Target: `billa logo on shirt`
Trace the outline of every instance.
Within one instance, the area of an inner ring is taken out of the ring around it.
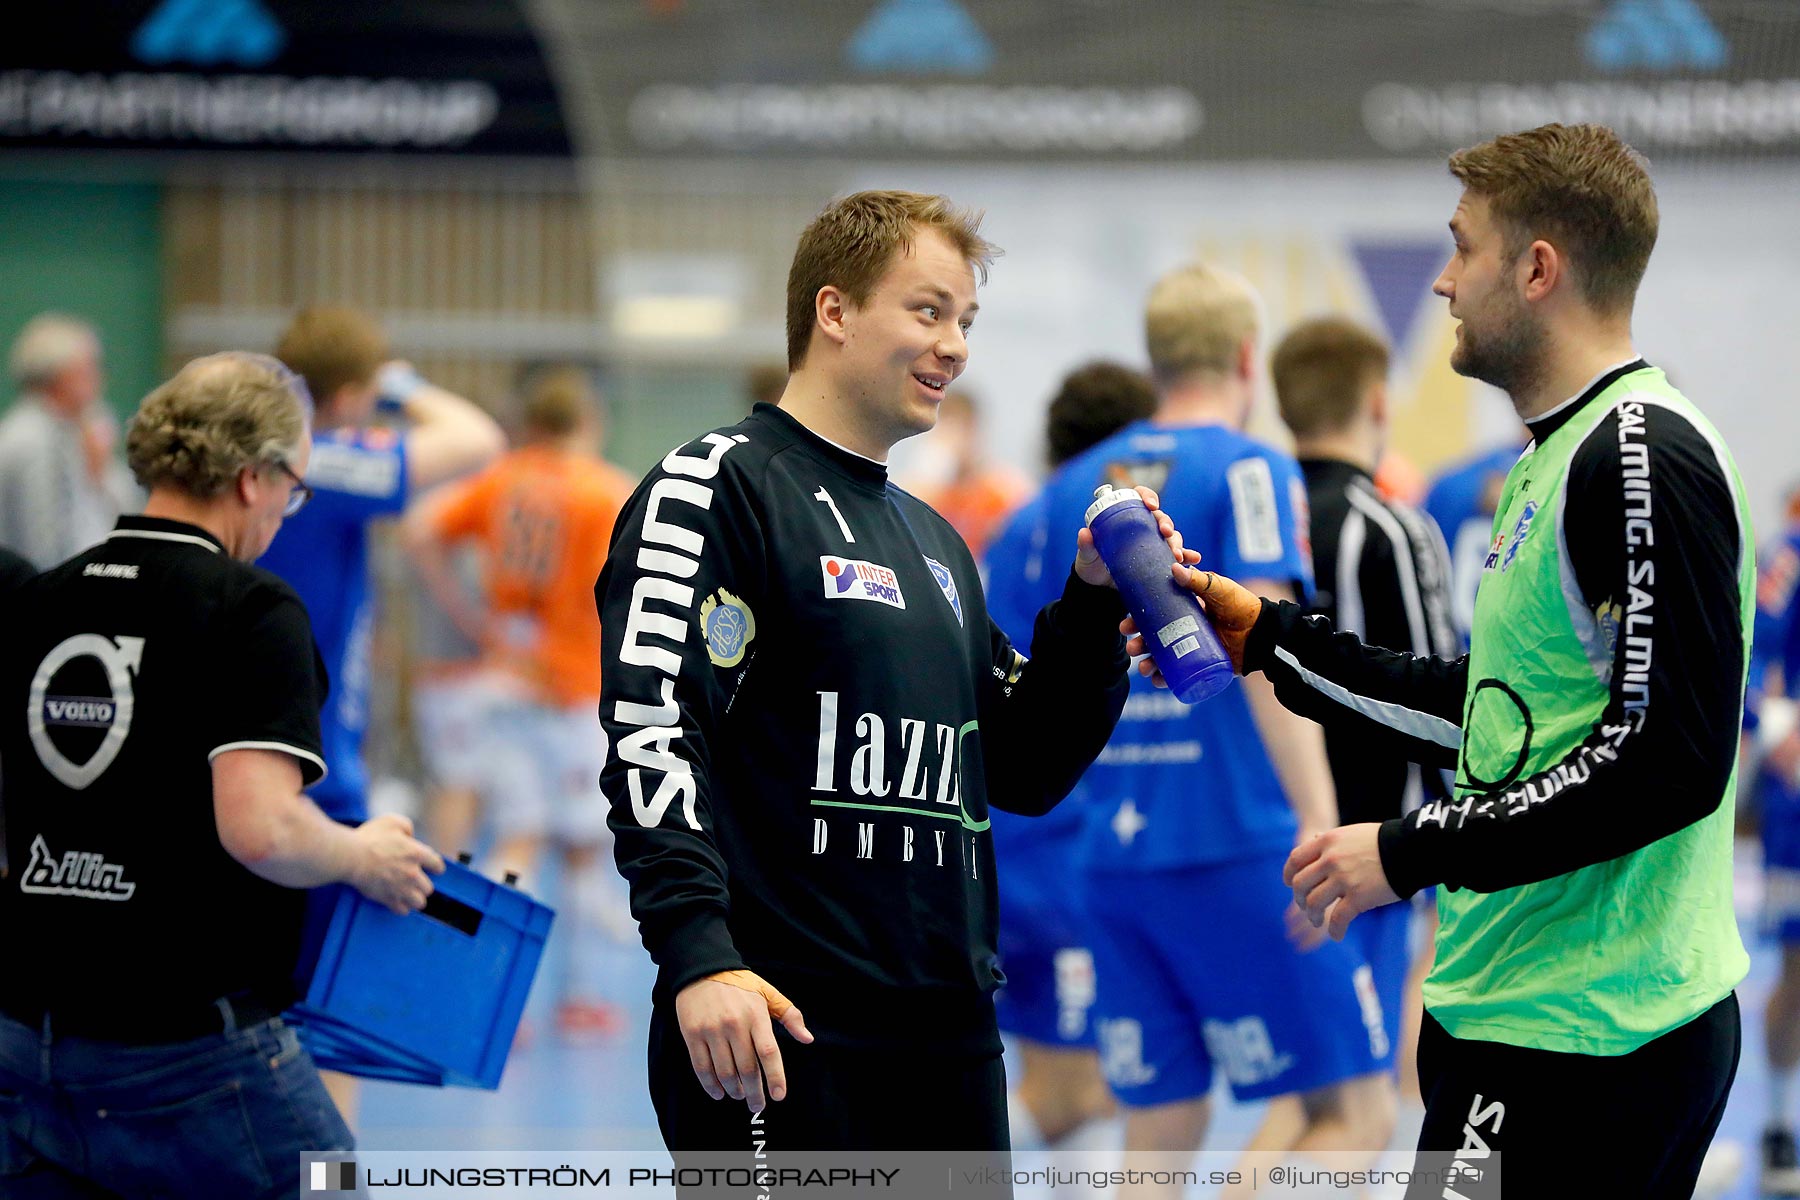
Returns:
[[[827,599],[860,599],[873,601],[904,610],[907,605],[893,569],[864,560],[853,560],[828,555],[821,558],[824,594]]]
[[[701,624],[710,659],[716,667],[732,667],[741,662],[756,632],[754,617],[748,605],[721,587],[715,594],[703,601],[700,611]]]

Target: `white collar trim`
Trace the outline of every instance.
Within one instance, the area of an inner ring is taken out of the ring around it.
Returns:
[[[203,547],[214,553],[220,553],[220,548],[215,542],[198,536],[152,530],[126,529],[115,529],[107,534],[106,541],[118,538],[134,538],[195,544]]]

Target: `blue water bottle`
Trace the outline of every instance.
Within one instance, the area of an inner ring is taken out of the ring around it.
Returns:
[[[1236,673],[1196,595],[1177,583],[1172,576],[1173,554],[1159,531],[1157,521],[1135,489],[1116,489],[1104,484],[1095,490],[1095,500],[1086,513],[1086,522],[1098,550],[1171,690],[1180,701],[1193,705],[1216,694],[1230,684]]]

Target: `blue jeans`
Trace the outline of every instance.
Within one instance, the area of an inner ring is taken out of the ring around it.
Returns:
[[[278,1018],[189,1041],[151,1046],[120,1045],[37,1030],[0,1015],[0,1195],[43,1200],[77,1197],[292,1197],[298,1193],[302,1151],[350,1151],[354,1142],[293,1030]]]

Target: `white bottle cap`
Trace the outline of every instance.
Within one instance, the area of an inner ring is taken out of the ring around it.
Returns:
[[[1095,489],[1095,500],[1086,511],[1084,521],[1090,526],[1096,515],[1117,504],[1134,502],[1143,507],[1142,499],[1134,488],[1114,489],[1111,485],[1103,484]]]

